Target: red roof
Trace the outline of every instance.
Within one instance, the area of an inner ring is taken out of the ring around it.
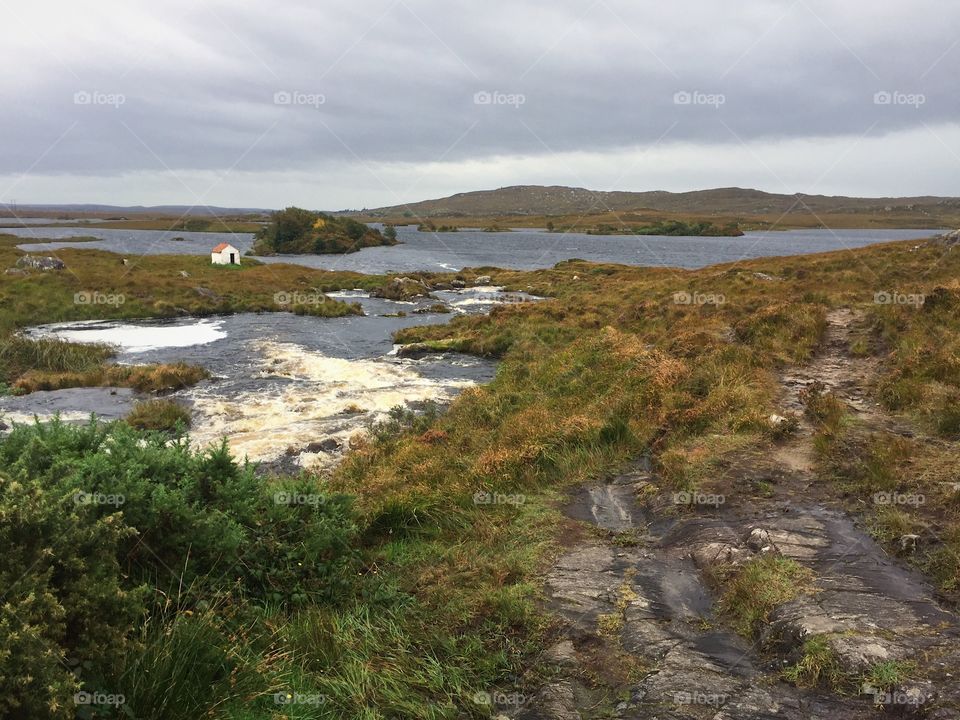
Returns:
[[[228,248],[229,247],[233,247],[226,243],[222,243],[213,248],[212,252],[217,253],[222,251]]]

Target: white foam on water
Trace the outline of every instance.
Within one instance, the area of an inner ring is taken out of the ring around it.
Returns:
[[[195,414],[191,435],[192,441],[201,446],[217,443],[226,435],[234,455],[256,461],[271,460],[282,456],[288,447],[301,448],[312,442],[335,436],[342,442],[372,419],[382,419],[391,408],[416,401],[445,400],[475,382],[463,379],[442,381],[421,377],[413,366],[381,360],[332,358],[306,349],[300,345],[270,341],[252,342],[251,352],[261,358],[259,377],[285,377],[292,381],[279,388],[246,392],[230,397],[216,394],[216,385],[191,392]],[[332,456],[312,453],[302,458],[304,464],[326,464]],[[361,408],[363,413],[347,412],[348,408]]]
[[[55,416],[59,415],[60,420],[67,423],[84,423],[89,421],[91,413],[82,411],[69,411],[39,410],[35,412],[7,411],[0,410],[0,419],[10,425],[15,424],[30,425],[34,424],[35,419],[45,422],[53,420]]]
[[[136,353],[165,348],[185,347],[206,344],[225,338],[227,334],[222,328],[223,320],[204,319],[190,324],[165,325],[105,324],[101,321],[71,323],[67,326],[50,326],[39,329],[39,334],[46,337],[52,337],[79,343],[103,343],[120,347],[125,352]]]

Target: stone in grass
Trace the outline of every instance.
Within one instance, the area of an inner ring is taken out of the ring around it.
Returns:
[[[17,259],[16,266],[19,268],[26,268],[44,271],[57,271],[65,269],[65,263],[59,259],[51,256],[40,256],[24,255]]]

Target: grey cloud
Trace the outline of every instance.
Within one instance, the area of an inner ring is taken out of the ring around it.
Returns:
[[[0,174],[31,172],[111,175],[135,171],[224,170],[237,164],[245,171],[305,170],[322,163],[461,162],[495,156],[614,150],[658,141],[724,145],[761,140],[888,133],[960,120],[960,101],[952,81],[960,68],[960,7],[932,0],[911,3],[821,0],[657,3],[626,0],[473,3],[412,0],[342,3],[154,3],[132,0],[120,14],[106,6],[54,3],[66,19],[48,38],[36,40],[38,16],[22,10],[0,34],[17,41],[0,52],[7,68],[22,68],[23,77],[0,80],[6,110],[0,118]],[[123,104],[75,104],[75,93],[122,94]],[[475,93],[522,94],[523,104],[475,104]],[[676,93],[723,95],[721,104],[677,103]],[[879,91],[924,98],[919,102],[875,102]],[[83,13],[82,33],[70,33],[70,20]],[[302,93],[287,104],[274,102],[276,93]]]

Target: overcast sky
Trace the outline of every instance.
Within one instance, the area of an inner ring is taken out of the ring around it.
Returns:
[[[277,207],[292,204],[329,209],[374,207],[514,184],[564,184],[603,190],[684,190],[736,185],[773,191],[860,195],[960,194],[960,4],[953,0],[736,0],[658,0],[472,0],[282,0],[74,0],[3,4],[0,136],[0,202],[80,202]]]

